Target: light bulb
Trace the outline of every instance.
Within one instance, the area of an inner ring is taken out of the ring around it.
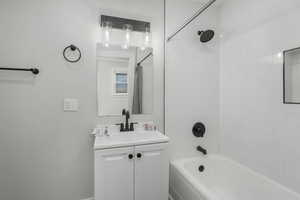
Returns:
[[[127,49],[129,48],[130,44],[131,37],[132,27],[130,24],[125,24],[123,28],[123,29],[125,32],[125,36],[124,45],[123,43],[122,48]]]
[[[112,26],[111,22],[104,22],[103,25],[103,29],[104,35],[103,42],[105,47],[109,47],[110,43],[111,32]]]
[[[144,39],[142,40],[144,40],[142,45],[141,50],[144,50],[150,46],[150,29],[151,28],[147,27],[145,29],[144,35]]]
[[[126,44],[125,44],[123,45],[122,46],[123,49],[128,49],[130,47]]]

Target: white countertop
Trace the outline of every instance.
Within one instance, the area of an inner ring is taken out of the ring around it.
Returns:
[[[94,144],[94,150],[98,150],[111,148],[126,147],[131,146],[142,145],[160,143],[165,143],[169,142],[169,138],[163,134],[157,131],[140,131],[136,132],[119,132],[110,134],[110,136],[96,136]]]

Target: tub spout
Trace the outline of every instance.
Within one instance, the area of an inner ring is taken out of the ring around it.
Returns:
[[[207,154],[207,150],[200,146],[197,146],[197,150],[205,155]]]

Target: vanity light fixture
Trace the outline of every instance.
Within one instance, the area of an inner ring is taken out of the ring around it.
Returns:
[[[122,18],[114,16],[101,15],[100,21],[102,29],[103,36],[102,38],[102,42],[105,47],[109,47],[112,43],[120,45],[123,49],[128,49],[132,45],[139,46],[143,50],[147,49],[151,44],[151,23],[149,22],[131,19]],[[111,37],[116,32],[118,37]],[[119,33],[122,35],[119,37]],[[136,35],[138,39],[136,41]],[[116,39],[116,41],[113,40]]]
[[[123,27],[123,28],[125,35],[124,40],[124,44],[122,46],[123,49],[128,49],[130,45],[130,42],[132,30],[133,29],[132,25],[128,24],[125,24]]]
[[[110,40],[112,27],[112,23],[108,21],[104,22],[102,27],[103,29],[103,43],[105,47],[109,47],[110,45]]]
[[[150,29],[149,27],[145,27],[145,32],[143,34],[143,43],[141,47],[141,51],[142,49],[143,51],[150,46]]]

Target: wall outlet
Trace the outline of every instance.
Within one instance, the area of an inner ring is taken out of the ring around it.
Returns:
[[[65,112],[77,112],[79,109],[79,104],[78,99],[66,98],[64,99],[63,108]]]

